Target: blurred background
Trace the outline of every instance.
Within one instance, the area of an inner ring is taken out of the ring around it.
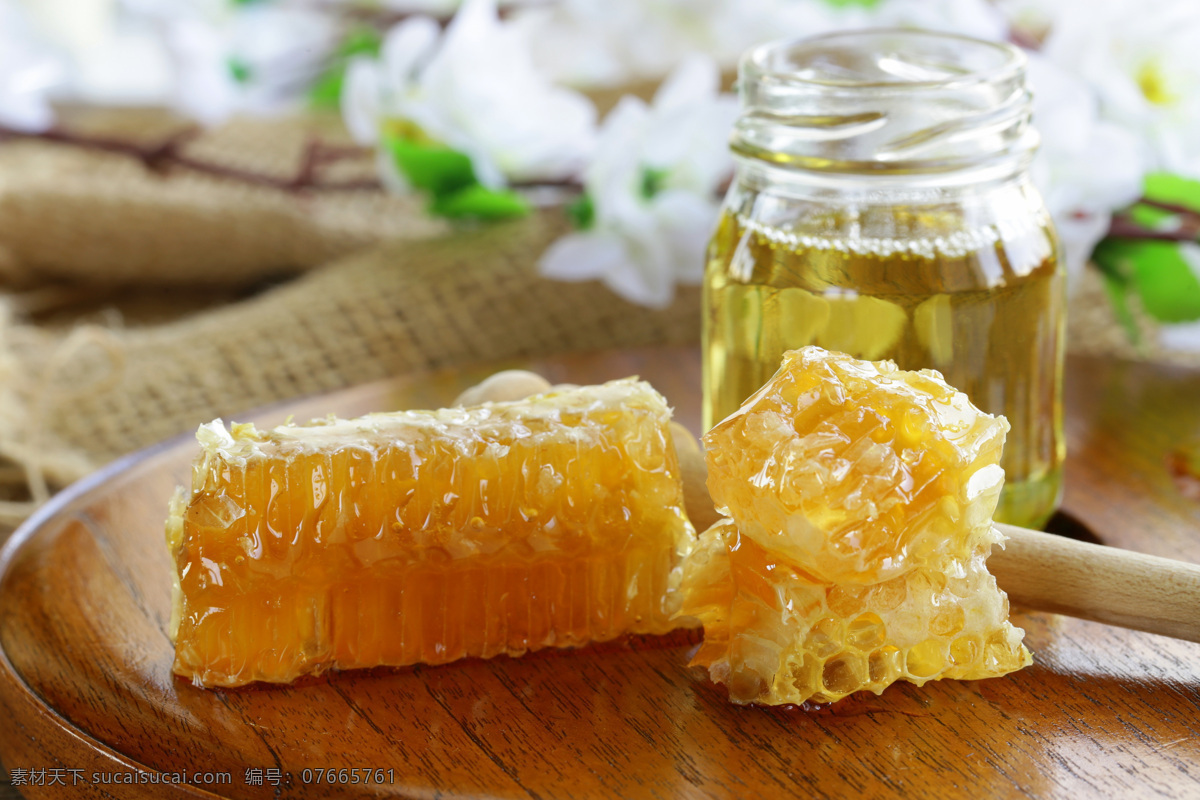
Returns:
[[[0,523],[14,526],[58,488],[126,452],[258,406],[412,371],[566,351],[698,341],[702,255],[733,167],[727,149],[737,58],[755,43],[849,28],[898,26],[942,30],[1015,43],[1026,50],[1042,144],[1033,171],[1062,236],[1071,285],[1070,349],[1200,365],[1200,7],[1192,0],[646,0],[467,0],[0,0]]]

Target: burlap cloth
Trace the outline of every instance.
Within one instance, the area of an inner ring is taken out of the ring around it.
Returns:
[[[649,310],[625,302],[597,283],[563,284],[538,277],[535,260],[568,226],[560,209],[544,209],[523,220],[493,225],[451,227],[422,214],[419,201],[376,192],[291,192],[177,170],[158,175],[131,158],[41,142],[0,143],[0,521],[14,522],[56,489],[120,455],[222,416],[235,415],[258,406],[415,370],[571,350],[695,342],[699,333],[699,292],[685,288],[667,310]],[[187,153],[283,177],[293,173],[306,145],[315,135],[334,144],[345,136],[330,119],[236,122],[190,142]],[[1200,356],[1134,348],[1125,341],[1094,281],[1077,291],[1069,330],[1072,349],[1200,363]],[[132,113],[74,120],[75,127],[152,143],[170,136],[180,123],[160,115]],[[371,163],[333,163],[322,178],[345,179],[371,174]]]
[[[103,284],[222,285],[247,284],[264,277],[311,268],[378,241],[427,237],[446,231],[446,225],[421,213],[420,200],[377,192],[316,191],[297,193],[175,169],[164,177],[130,157],[38,142],[13,142],[0,145],[0,283],[17,288],[57,281]],[[205,133],[185,145],[187,156],[277,179],[296,175],[307,142],[315,140],[338,146],[350,143],[328,117],[291,120],[242,120]],[[149,146],[163,143],[189,126],[161,112],[93,115],[67,122],[72,131]],[[337,181],[373,175],[371,159],[345,159],[319,170],[322,179]]]

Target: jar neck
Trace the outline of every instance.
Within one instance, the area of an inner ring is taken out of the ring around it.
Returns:
[[[832,34],[799,41],[768,44],[749,51],[739,66],[739,89],[742,111],[731,136],[731,148],[751,181],[773,176],[778,184],[788,183],[787,173],[797,173],[802,183],[835,182],[848,189],[864,181],[899,184],[929,181],[956,185],[1000,180],[1024,171],[1039,139],[1031,124],[1031,96],[1025,85],[1025,56],[1010,45],[945,34],[900,30],[869,30]]]
[[[1034,151],[1030,150],[1005,158],[946,171],[875,174],[863,174],[779,166],[754,158],[735,155],[736,169],[735,185],[744,190],[768,193],[794,199],[859,204],[892,204],[921,205],[951,202],[968,195],[977,196],[1010,187],[1025,187],[1036,194],[1029,182],[1028,170]]]

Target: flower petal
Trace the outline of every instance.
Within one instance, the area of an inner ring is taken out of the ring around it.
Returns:
[[[1168,349],[1200,352],[1200,322],[1166,325],[1160,327],[1159,336],[1161,344]]]
[[[393,27],[385,37],[380,54],[383,63],[388,86],[393,87],[403,86],[413,81],[432,56],[442,34],[441,29],[435,20],[426,16],[417,16],[406,20]]]
[[[702,281],[705,267],[705,251],[718,220],[719,205],[710,199],[689,192],[675,190],[664,192],[655,199],[652,210],[659,227],[659,235],[668,246],[670,263],[669,268],[672,279],[681,283],[695,285]]]
[[[379,69],[375,61],[364,58],[354,58],[349,63],[346,69],[340,101],[343,119],[352,136],[361,144],[375,144],[379,141],[381,111],[380,106],[381,87]]]
[[[625,260],[624,248],[620,238],[609,233],[586,231],[568,234],[557,240],[545,251],[539,261],[539,271],[546,277],[566,281],[581,281],[601,278]]]
[[[716,95],[719,89],[720,75],[718,66],[712,58],[697,54],[684,59],[670,74],[656,92],[652,103],[656,110],[667,113],[688,107]]]

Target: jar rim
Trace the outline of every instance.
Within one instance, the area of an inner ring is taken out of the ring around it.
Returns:
[[[1027,57],[1021,49],[1009,43],[982,39],[958,34],[918,29],[894,28],[866,28],[837,31],[806,37],[772,41],[753,47],[742,57],[740,79],[810,87],[828,92],[881,93],[901,91],[954,89],[981,83],[1000,82],[1018,77],[1027,67]],[[814,77],[797,70],[801,62],[793,57],[804,54],[816,56],[830,45],[854,45],[862,49],[881,40],[897,40],[915,43],[914,51],[929,52],[920,48],[920,42],[960,46],[965,55],[972,49],[976,55],[990,54],[996,58],[994,64],[973,69],[944,63],[947,75],[936,79],[916,80],[899,76],[895,79],[859,80]],[[771,65],[771,61],[785,55],[794,62],[791,69],[782,69]]]

